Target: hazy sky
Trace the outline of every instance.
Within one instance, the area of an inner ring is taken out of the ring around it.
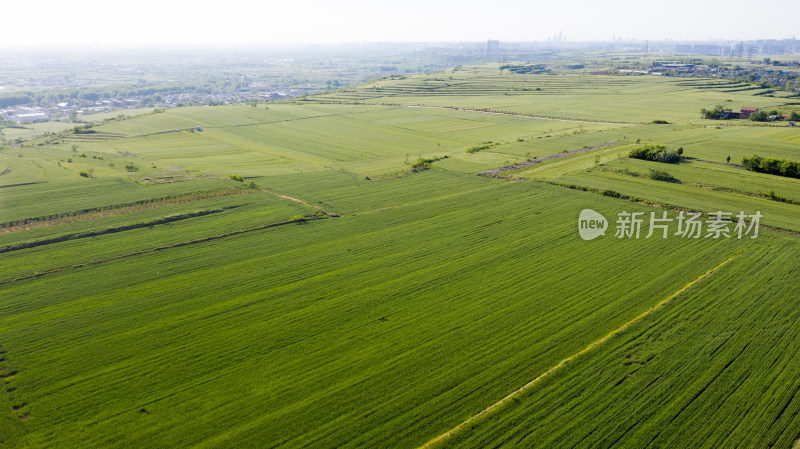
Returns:
[[[133,1],[81,0],[5,0],[1,7],[0,46],[14,48],[61,45],[88,44],[104,47],[161,43],[188,44],[275,44],[298,43],[483,41],[489,38],[510,41],[544,40],[562,30],[569,40],[609,40],[614,36],[626,38],[691,40],[788,38],[800,33],[799,1],[795,0],[774,0],[757,7],[756,1],[654,0],[573,0],[521,1],[499,0],[472,1],[456,0],[404,0],[382,1],[350,0],[286,0],[282,1],[206,0],[137,0]]]

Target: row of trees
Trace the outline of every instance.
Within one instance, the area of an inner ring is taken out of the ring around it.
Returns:
[[[677,151],[669,149],[662,145],[654,144],[650,144],[643,147],[634,149],[629,153],[629,157],[645,160],[666,163],[679,163],[684,150],[681,146]]]
[[[800,162],[780,159],[766,158],[755,155],[750,158],[746,157],[742,159],[742,167],[748,170],[758,172],[794,178],[800,178]]]
[[[768,112],[763,110],[759,110],[751,114],[749,118],[753,121],[757,121],[762,122],[769,121],[771,116],[780,116],[780,112],[777,110],[773,110]],[[796,111],[792,111],[789,115],[789,121],[800,121],[800,114]]]
[[[732,111],[731,108],[726,108],[721,105],[716,105],[713,109],[709,109],[703,108],[700,111],[703,118],[707,119],[711,119],[718,120],[731,118],[728,113]]]
[[[247,84],[240,81],[221,79],[213,79],[202,81],[178,84],[172,83],[152,83],[145,81],[130,85],[98,86],[71,88],[56,88],[39,91],[26,90],[12,94],[0,95],[0,108],[4,108],[19,105],[51,106],[61,102],[94,102],[104,99],[123,99],[133,97],[143,98],[143,103],[160,103],[161,95],[190,94],[211,94],[221,91],[228,91],[247,88]]]
[[[702,108],[700,111],[703,118],[707,119],[722,120],[731,118],[731,108],[720,105],[716,105],[713,109]],[[771,116],[776,116],[780,117],[781,113],[777,110],[766,111],[764,110],[759,110],[750,114],[749,119],[753,121],[764,122],[769,121]],[[793,111],[789,115],[789,121],[800,121],[800,113]]]

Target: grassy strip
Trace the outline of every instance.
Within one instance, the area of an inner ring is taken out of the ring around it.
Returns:
[[[329,218],[325,215],[316,214],[310,217],[293,218],[289,220],[230,232],[173,244],[156,247],[134,252],[87,262],[70,266],[57,268],[11,279],[0,280],[0,285],[6,284],[18,281],[36,278],[50,274],[72,269],[84,267],[149,253],[201,243],[261,230],[294,223],[302,223],[308,221]]]
[[[572,184],[560,183],[555,181],[545,180],[533,180],[536,182],[541,182],[568,188],[573,190],[577,190],[594,193],[610,197],[629,201],[649,206],[672,210],[678,212],[701,212],[704,217],[709,217],[709,213],[698,211],[694,211],[681,206],[662,202],[656,202],[633,196],[626,195],[610,189],[601,190],[596,188],[588,187]],[[800,232],[788,229],[766,225],[759,223],[759,228],[795,236],[800,236]],[[751,222],[744,221],[749,225]]]
[[[758,193],[725,187],[718,186],[711,184],[707,184],[683,181],[678,179],[670,180],[653,178],[655,172],[667,173],[652,169],[650,174],[645,174],[627,169],[617,169],[606,167],[598,167],[600,171],[641,178],[660,180],[693,187],[729,193],[764,199],[795,205],[800,205],[800,202],[779,196],[772,190],[766,193]]]
[[[0,247],[0,253],[2,253],[51,244],[68,240],[72,240],[92,237],[120,232],[174,222],[196,217],[219,213],[238,206],[230,206],[230,207],[205,210],[182,214],[178,214],[144,222],[92,231],[64,235],[56,237],[27,242],[12,245],[4,247]]]
[[[4,234],[24,230],[28,230],[48,226],[85,220],[97,217],[97,214],[112,215],[182,203],[207,199],[230,195],[255,192],[257,190],[228,188],[219,190],[204,192],[195,192],[186,194],[174,195],[94,208],[90,208],[45,216],[29,218],[2,223],[0,223],[0,233]]]
[[[412,164],[411,168],[409,169],[387,174],[375,176],[365,176],[365,179],[369,181],[373,181],[394,178],[408,174],[421,172],[427,170],[432,167],[434,163],[444,159],[448,159],[448,155],[440,156],[436,156],[432,158],[420,158]]]
[[[477,173],[477,175],[504,179],[510,178],[507,176],[498,174],[501,173],[532,166],[540,163],[573,155],[601,148],[613,146],[621,142],[613,142],[609,143],[586,147],[578,149],[555,154],[541,158],[526,161],[519,163],[497,168],[483,171]]]

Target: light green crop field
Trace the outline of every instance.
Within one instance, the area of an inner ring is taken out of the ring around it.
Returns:
[[[748,85],[732,81],[713,79],[691,79],[648,76],[615,76],[572,74],[519,75],[500,70],[498,65],[487,65],[427,75],[417,75],[346,88],[318,97],[327,101],[417,105],[491,110],[565,119],[600,121],[649,122],[654,120],[683,121],[700,118],[699,110],[720,104],[738,111],[742,106],[765,108],[784,104],[787,99],[753,94],[764,93],[767,89],[746,90]],[[319,101],[316,96],[310,101]]]
[[[719,87],[698,88],[711,80],[556,75],[507,75],[491,65],[402,79],[384,80],[283,104],[179,108],[101,123],[86,134],[65,133],[35,138],[0,152],[0,448],[249,447],[257,448],[434,447],[753,447],[792,448],[800,438],[796,248],[800,231],[800,180],[746,171],[734,164],[751,154],[800,161],[797,128],[718,126],[692,121],[700,108],[730,98],[735,106],[785,101]],[[617,238],[614,219],[624,211],[677,218],[680,211],[718,211],[763,213],[758,238],[646,238]],[[650,142],[683,149],[686,159],[676,165],[630,159],[628,152]],[[585,242],[578,233],[578,216],[590,208],[609,219],[605,235]],[[650,169],[668,171],[678,183],[648,179]],[[476,173],[523,162],[530,165],[499,171],[500,180]],[[644,124],[655,119],[677,121],[667,125]],[[487,113],[481,108],[527,115]]]

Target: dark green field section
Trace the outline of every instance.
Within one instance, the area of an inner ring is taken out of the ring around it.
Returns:
[[[560,188],[541,185],[496,183],[495,187],[368,214],[296,224],[65,271],[3,285],[1,340],[15,375],[6,380],[14,389],[11,400],[26,414],[24,441],[35,447],[92,446],[206,446],[347,447],[366,446],[413,447],[475,413],[575,351],[632,318],[739,250],[737,241],[701,241],[691,242],[602,240],[587,245],[573,231],[576,211],[590,204],[600,211],[613,208],[615,201],[584,193],[564,199]],[[414,183],[436,183],[437,172],[421,173]],[[384,181],[401,192],[410,178]],[[102,238],[83,250],[103,245]]]
[[[785,288],[796,283],[798,265],[785,263],[786,255],[796,252],[796,243],[781,239],[747,251],[701,285],[679,297],[672,303],[608,341],[603,349],[590,352],[534,387],[490,416],[451,438],[438,447],[562,447],[566,448],[657,447],[717,448],[722,447],[792,447],[800,436],[800,372],[796,361],[800,347],[797,324],[800,319],[795,293]]]

